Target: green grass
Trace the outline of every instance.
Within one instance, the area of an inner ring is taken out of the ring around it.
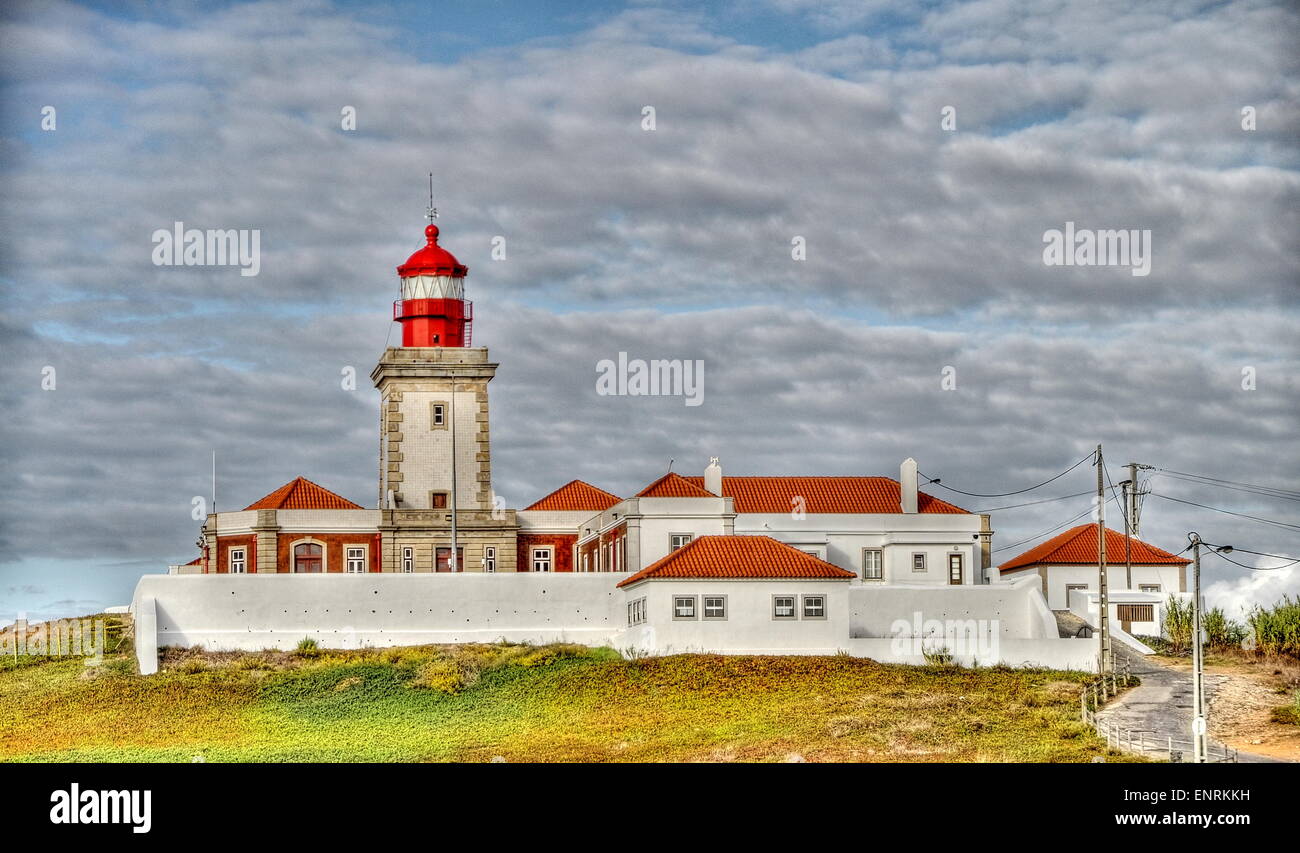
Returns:
[[[138,677],[126,656],[109,656],[101,667],[87,668],[78,660],[52,660],[0,672],[0,760],[23,761],[596,761],[783,761],[795,754],[809,761],[1088,761],[1099,755],[1123,761],[1076,718],[1083,674],[1033,670],[893,666],[856,658],[683,655],[627,661],[612,650],[563,645],[538,647],[501,644],[344,652],[215,654],[169,649],[157,676]]]
[[[1300,690],[1295,690],[1291,696],[1291,700],[1288,704],[1277,707],[1272,712],[1271,717],[1272,721],[1288,725],[1300,726]]]

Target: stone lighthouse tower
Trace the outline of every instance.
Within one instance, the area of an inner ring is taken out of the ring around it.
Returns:
[[[472,304],[465,299],[464,284],[468,269],[438,243],[440,228],[432,223],[425,228],[426,244],[399,267],[400,297],[393,304],[393,319],[402,326],[402,346],[387,348],[371,375],[381,397],[378,498],[384,517],[385,571],[513,570],[515,512],[493,510],[487,386],[497,370],[485,347],[472,347]],[[458,558],[450,559],[453,539]]]

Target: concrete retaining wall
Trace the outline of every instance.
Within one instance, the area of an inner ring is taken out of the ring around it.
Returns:
[[[919,622],[980,620],[995,624],[999,636],[1006,639],[1055,639],[1058,635],[1055,619],[1044,602],[1036,576],[1012,582],[977,586],[944,586],[876,585],[865,583],[850,588],[850,636],[854,638],[887,638],[898,634],[896,620]]]
[[[1095,666],[1095,641],[1043,636],[1042,599],[1034,583],[944,588],[887,587],[834,583],[709,582],[706,586],[644,583],[626,592],[615,587],[627,574],[466,574],[279,575],[147,575],[137,585],[132,605],[136,629],[136,647],[142,674],[157,672],[157,649],[168,646],[247,651],[294,648],[303,638],[312,638],[323,648],[351,648],[475,642],[569,642],[662,654],[701,652],[732,654],[833,654],[841,651],[886,662],[922,664],[932,639],[925,631],[905,631],[901,642],[892,631],[896,619],[911,620],[918,611],[924,620],[980,621],[985,633],[967,646],[941,641],[961,664],[1029,666],[1089,670]],[[672,621],[671,598],[675,591],[728,594],[728,621],[715,623]],[[827,619],[778,622],[772,619],[771,594],[827,593]],[[647,597],[648,624],[628,628],[627,600]],[[909,633],[926,644],[907,642]]]
[[[150,609],[156,614],[155,646],[200,646],[214,650],[292,649],[305,637],[314,639],[324,649],[473,642],[575,642],[593,645],[609,644],[625,624],[622,592],[614,586],[627,575],[465,574],[251,575],[144,576],[136,587],[132,607],[137,616],[137,647],[145,654]]]

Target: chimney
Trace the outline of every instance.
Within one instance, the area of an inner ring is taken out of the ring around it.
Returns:
[[[704,472],[704,488],[715,495],[722,497],[722,470],[720,466],[718,457],[711,457],[710,462]]]
[[[906,514],[915,514],[918,510],[918,466],[914,459],[909,457],[901,463],[899,479],[900,487],[900,510]]]

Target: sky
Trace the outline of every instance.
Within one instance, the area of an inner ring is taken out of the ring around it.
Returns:
[[[995,562],[1006,560],[1088,513],[1096,472],[1087,462],[1042,488],[997,498],[1026,489],[1061,473],[1102,443],[1109,485],[1127,478],[1126,462],[1144,463],[1143,539],[1179,553],[1190,531],[1239,551],[1203,562],[1207,597],[1233,614],[1300,590],[1300,541],[1300,345],[1300,145],[1300,12],[1283,2],[993,0],[959,3],[727,0],[717,3],[286,3],[7,3],[0,11],[0,484],[0,622],[74,615],[128,602],[137,577],[195,556],[194,497],[209,498],[212,454],[218,455],[218,509],[240,509],[300,474],[368,507],[376,502],[378,398],[367,377],[394,331],[395,267],[422,244],[431,171],[444,246],[468,266],[475,338],[501,366],[491,386],[494,491],[518,509],[575,477],[628,496],[669,469],[696,475],[717,455],[726,474],[896,475],[901,459],[915,457],[932,493],[973,511],[993,510]],[[705,368],[701,406],[677,398],[598,395],[598,363],[628,358],[700,360]],[[258,230],[261,267],[155,265],[153,234],[178,222],[190,228]],[[1065,227],[1149,231],[1149,275],[1125,265],[1047,265],[1043,237]]]

